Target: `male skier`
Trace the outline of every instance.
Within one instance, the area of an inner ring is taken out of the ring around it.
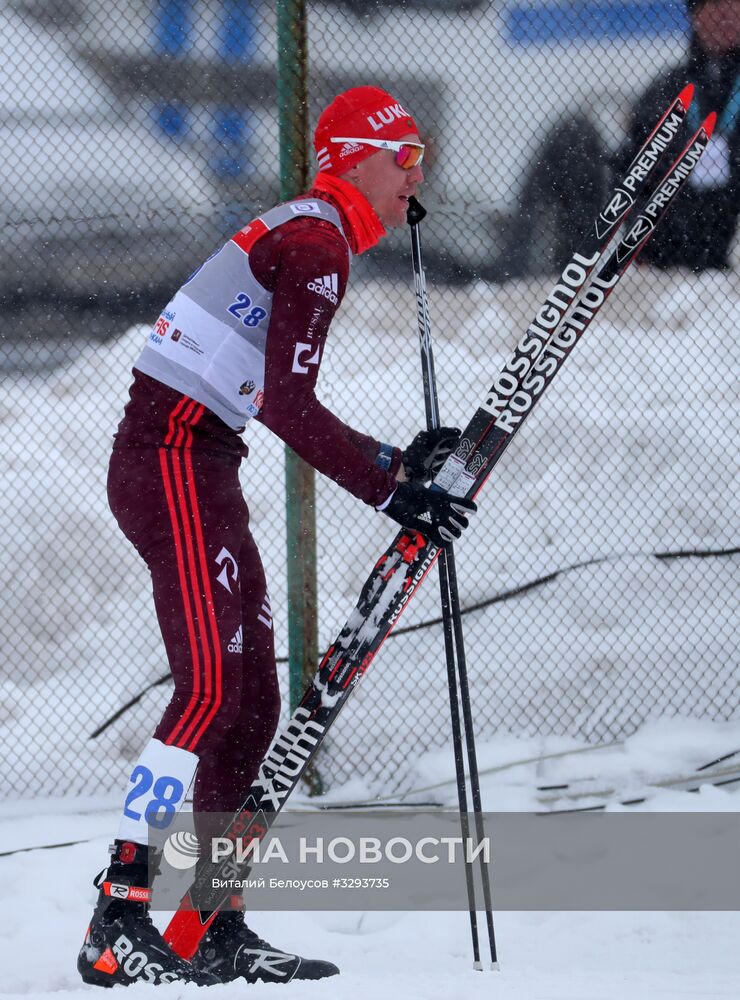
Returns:
[[[274,208],[239,231],[189,278],[161,313],[135,366],[129,401],[115,439],[108,477],[109,503],[120,527],[146,562],[151,574],[155,607],[175,685],[172,699],[133,771],[110,865],[97,881],[99,897],[77,964],[84,981],[95,984],[184,980],[203,984],[237,979],[277,982],[321,978],[339,972],[330,962],[304,959],[270,946],[245,925],[241,911],[222,911],[208,930],[191,964],[171,952],[149,917],[148,816],[166,820],[179,810],[194,779],[194,812],[232,813],[240,806],[273,737],[279,714],[271,609],[261,560],[249,528],[249,515],[237,474],[247,450],[239,435],[250,418],[260,420],[311,465],[370,506],[441,545],[460,535],[475,504],[424,488],[458,441],[459,431],[449,428],[419,433],[405,451],[349,428],[319,402],[314,391],[331,321],[346,291],[351,255],[365,253],[391,228],[405,224],[408,202],[421,182],[424,149],[414,120],[393,96],[375,87],[357,87],[338,96],[320,116],[314,139],[319,171],[308,193]]]

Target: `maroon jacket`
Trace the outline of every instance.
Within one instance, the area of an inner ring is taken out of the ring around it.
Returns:
[[[380,442],[347,426],[316,399],[315,387],[331,321],[346,290],[349,273],[349,253],[347,243],[335,226],[323,220],[303,216],[264,234],[250,250],[250,263],[256,278],[273,293],[272,312],[267,337],[264,402],[258,418],[309,464],[366,503],[377,507],[385,502],[396,487],[395,474],[401,465],[401,452],[394,448],[388,470],[375,463],[380,454]],[[167,420],[181,394],[136,370],[128,404],[116,438],[116,446],[162,446],[168,430]],[[328,201],[339,211],[353,251],[367,249],[369,232],[376,240],[383,230],[365,198],[350,185],[333,178],[330,194],[321,183],[309,195]],[[208,410],[195,429],[192,446],[238,458],[248,453],[239,435]],[[299,374],[292,370],[297,342],[309,343],[318,350],[319,364],[306,365],[307,371]],[[307,289],[317,276],[338,274],[336,301]]]

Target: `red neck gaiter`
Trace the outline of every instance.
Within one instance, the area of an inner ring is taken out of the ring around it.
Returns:
[[[323,172],[318,172],[312,186],[312,190],[329,196],[346,220],[348,228],[347,237],[353,252],[359,255],[375,245],[387,233],[371,204],[357,188],[347,181]]]

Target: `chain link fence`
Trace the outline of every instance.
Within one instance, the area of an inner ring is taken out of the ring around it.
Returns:
[[[275,5],[244,0],[16,0],[0,4],[0,117],[4,186],[0,282],[3,304],[0,489],[4,519],[1,789],[5,796],[113,792],[154,727],[171,693],[145,566],[119,532],[106,504],[105,479],[111,439],[122,413],[131,367],[158,312],[194,267],[239,227],[277,201],[279,182]],[[592,741],[617,739],[659,714],[734,719],[740,711],[736,646],[737,454],[732,433],[737,401],[732,343],[740,318],[734,227],[739,207],[737,123],[722,115],[712,164],[674,212],[694,220],[671,238],[686,250],[679,266],[634,267],[510,449],[481,497],[474,527],[457,546],[475,723],[481,741],[501,733],[566,734]],[[664,0],[578,0],[463,2],[346,0],[308,4],[310,123],[339,90],[366,82],[385,87],[412,110],[428,144],[423,235],[442,422],[463,426],[540,304],[590,219],[629,143],[632,108],[645,109],[645,90],[675,67],[686,81],[697,41],[683,4]],[[425,422],[408,235],[399,231],[355,263],[348,295],[332,328],[318,387],[323,402],[358,429],[403,446]],[[430,579],[411,605],[327,740],[319,768],[328,785],[362,777],[365,787],[407,788],[419,777],[422,752],[448,747],[446,679],[436,583]],[[324,650],[343,625],[372,564],[393,535],[393,525],[324,479],[317,484],[319,645]],[[270,585],[285,701],[287,637],[282,443],[253,422],[245,433],[251,452],[241,476]],[[727,268],[706,256],[726,241]],[[730,106],[735,75],[715,93]]]

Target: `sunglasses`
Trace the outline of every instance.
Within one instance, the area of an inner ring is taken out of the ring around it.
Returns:
[[[410,170],[422,163],[424,157],[425,145],[417,143],[374,139],[343,137],[335,137],[329,140],[333,143],[354,143],[395,151],[395,163],[404,170]]]

